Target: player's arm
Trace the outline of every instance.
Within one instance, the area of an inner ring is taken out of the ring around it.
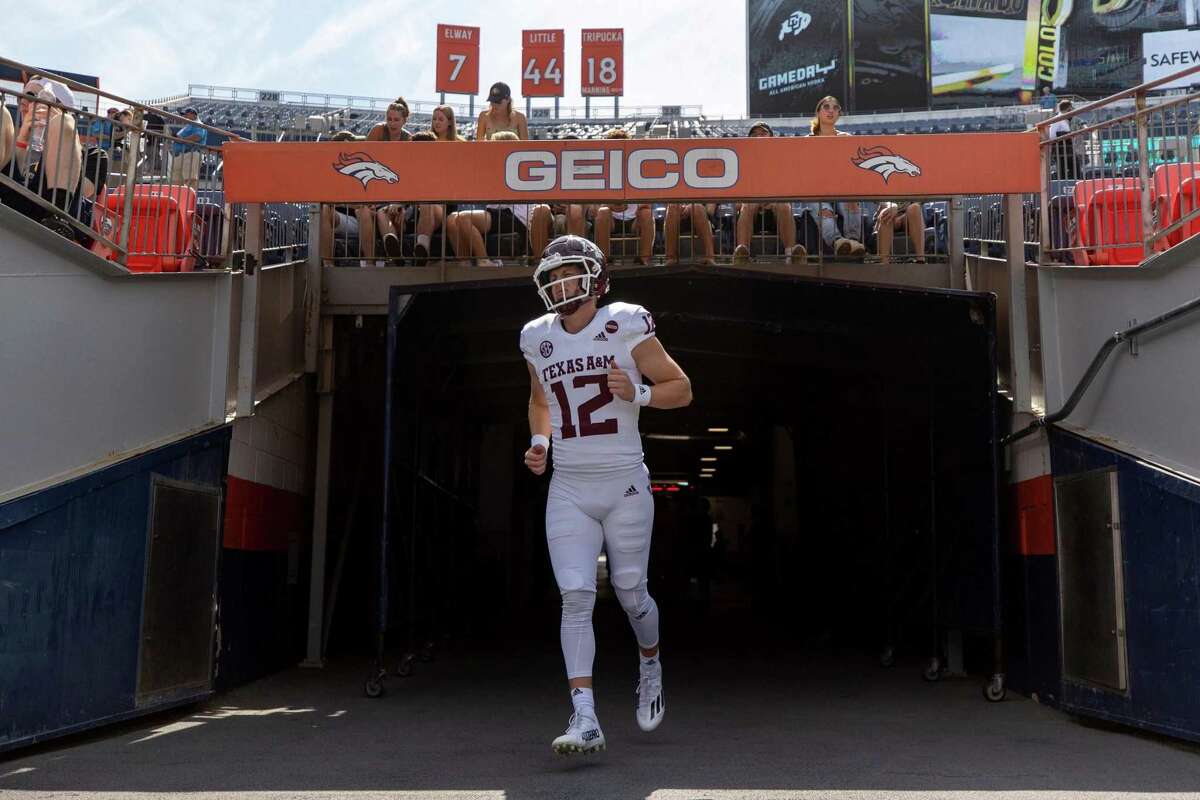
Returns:
[[[692,402],[693,397],[689,378],[665,350],[658,338],[653,336],[638,344],[631,352],[639,372],[654,383],[650,391],[650,401],[642,404],[659,409],[669,409],[685,407]],[[614,369],[609,372],[608,385],[611,392],[627,402],[634,402],[639,388],[635,387],[624,370]]]
[[[531,437],[540,435],[549,439],[552,431],[550,412],[546,396],[532,364],[526,361],[531,381],[531,387],[528,408],[528,415]],[[547,450],[544,446],[531,444],[524,456],[526,466],[535,474],[540,475],[546,470]]]

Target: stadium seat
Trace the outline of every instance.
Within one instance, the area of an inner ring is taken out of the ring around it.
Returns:
[[[1161,164],[1154,170],[1153,181],[1153,190],[1158,229],[1162,230],[1172,224],[1182,216],[1180,203],[1183,185],[1198,174],[1200,164],[1194,163]],[[1186,237],[1181,230],[1167,236],[1166,245],[1173,246]],[[1197,205],[1196,198],[1192,197],[1190,203],[1193,208]]]
[[[1200,210],[1200,180],[1195,177],[1189,177],[1183,181],[1174,197],[1172,219],[1177,220],[1181,219],[1189,214]],[[1169,244],[1174,245],[1200,232],[1200,217],[1189,221],[1182,227],[1168,237]]]
[[[1135,185],[1098,189],[1090,196],[1081,219],[1080,232],[1083,245],[1092,249],[1087,252],[1088,262],[1093,265],[1138,265],[1143,259],[1143,230],[1141,218],[1142,204],[1141,189]]]
[[[133,272],[173,272],[194,270],[196,260],[192,251],[193,231],[196,209],[196,193],[192,188],[183,186],[136,185],[132,202],[126,267]],[[124,186],[104,191],[93,212],[93,228],[115,241],[121,232],[125,192]],[[96,240],[92,248],[95,253],[111,260],[117,260],[117,254]]]

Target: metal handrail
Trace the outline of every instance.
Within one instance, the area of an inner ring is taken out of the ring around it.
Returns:
[[[139,109],[143,112],[151,111],[180,125],[198,125],[209,131],[232,139],[245,141],[244,137],[227,130],[200,122],[195,122],[156,106],[148,105],[116,95],[76,81],[61,75],[6,58],[0,57],[0,64],[17,70],[29,75],[36,75],[48,78],[62,83],[74,91],[105,98],[123,104],[131,109]],[[69,109],[74,112],[80,109]]]
[[[1197,297],[1165,313],[1147,321],[1113,333],[1098,350],[1089,366],[1060,410],[1035,420],[1023,429],[1009,434],[1002,438],[1001,445],[1007,446],[1067,417],[1072,413],[1094,380],[1113,349],[1119,344],[1132,340],[1138,335],[1152,331],[1200,308],[1200,297]]]
[[[1164,84],[1175,81],[1192,74],[1200,72],[1200,63],[1163,77],[1122,91],[1070,111],[1059,114],[1037,123],[1035,126],[1039,131],[1056,122],[1070,119],[1074,117],[1114,103],[1121,100],[1132,98],[1150,91]]]

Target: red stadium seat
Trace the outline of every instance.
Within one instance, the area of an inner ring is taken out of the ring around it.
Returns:
[[[192,250],[193,226],[196,208],[196,193],[190,186],[136,185],[132,201],[127,266],[131,272],[166,272],[191,271],[196,264]],[[97,202],[93,218],[93,227],[115,242],[121,229],[125,196],[123,187],[105,192]],[[117,255],[97,241],[92,248],[94,252],[111,260],[117,260]]]
[[[1103,188],[1096,190],[1089,199],[1080,225],[1082,245],[1091,249],[1088,253],[1089,263],[1095,265],[1138,265],[1143,259],[1142,197],[1140,187]]]
[[[1073,190],[1076,217],[1078,221],[1077,240],[1071,244],[1075,246],[1090,247],[1095,245],[1091,224],[1092,219],[1088,215],[1088,207],[1097,191],[1119,189],[1139,189],[1139,181],[1135,178],[1105,178],[1099,179],[1078,180]],[[1085,249],[1074,253],[1076,263],[1080,265],[1096,264],[1096,252]]]
[[[1158,230],[1164,229],[1180,218],[1180,196],[1182,184],[1189,179],[1200,175],[1200,163],[1161,164],[1154,170],[1153,185]],[[1164,243],[1160,241],[1163,248],[1177,244],[1186,236],[1178,231],[1169,235]]]
[[[1200,176],[1187,178],[1183,180],[1174,196],[1172,204],[1172,220],[1178,220],[1191,213],[1200,209]],[[1168,236],[1168,241],[1172,246],[1200,232],[1200,217],[1191,220],[1178,230]]]

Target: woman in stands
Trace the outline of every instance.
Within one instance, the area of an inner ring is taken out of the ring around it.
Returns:
[[[616,222],[616,232],[623,237],[634,236],[638,237],[638,255],[634,263],[649,264],[651,260],[655,234],[655,223],[650,206],[646,204],[624,204],[604,204],[595,209],[595,233],[594,241],[608,261],[612,262],[611,249],[611,237]],[[613,128],[606,132],[605,138],[611,140],[631,139],[629,132],[623,128]]]
[[[82,151],[73,116],[47,102],[58,102],[52,90],[35,79],[28,82],[19,101],[21,124],[14,141],[15,155],[15,172],[9,173],[42,199],[62,210],[68,209],[79,187],[82,173]],[[41,220],[48,216],[46,207],[14,190],[0,186],[0,202],[36,220]],[[31,145],[35,126],[44,130],[42,151],[39,156]]]
[[[367,136],[367,141],[409,141],[412,135],[404,128],[410,115],[408,104],[403,97],[399,97],[388,106],[385,117],[385,122],[377,124],[370,130]]]
[[[891,259],[891,248],[895,230],[902,228],[906,230],[911,245],[913,249],[916,263],[924,263],[925,225],[923,208],[921,202],[914,200],[898,200],[900,201],[882,203],[877,211],[876,220],[877,248],[881,263],[889,263]]]
[[[550,208],[544,204],[490,204],[483,210],[459,211],[450,215],[446,223],[448,237],[456,255],[473,258],[478,266],[503,266],[503,261],[489,257],[486,248],[486,236],[494,231],[500,234],[513,233],[523,233],[536,257],[540,256],[549,240],[552,224]],[[492,141],[517,141],[518,137],[513,131],[494,131],[489,136]]]
[[[518,139],[525,140],[529,139],[527,119],[523,113],[514,109],[511,91],[508,85],[502,82],[497,82],[490,87],[488,98],[489,107],[480,114],[477,122],[476,141],[492,140],[496,133],[506,131],[514,133]]]
[[[775,219],[776,232],[783,245],[787,263],[802,262],[807,258],[807,252],[803,245],[796,244],[796,227],[790,202],[779,202],[762,205],[755,203],[743,203],[738,206],[736,221],[736,246],[733,253],[734,263],[744,263],[750,259],[750,247],[755,221],[761,211],[771,213]],[[773,130],[766,122],[759,121],[753,124],[747,135],[752,138],[773,136]]]
[[[833,203],[823,202],[808,204],[808,209],[818,217],[823,242],[838,256],[862,257],[866,250],[863,240],[861,207],[858,202],[838,202],[837,207],[843,218],[842,231],[839,227]],[[810,136],[842,136],[851,134],[837,129],[836,124],[840,117],[841,109],[840,103],[836,97],[826,96],[819,102],[810,125]]]
[[[377,207],[374,214],[374,223],[380,234],[388,258],[398,259],[402,257],[402,244],[408,207],[401,204],[389,204]],[[409,106],[403,97],[398,97],[386,110],[384,122],[373,126],[366,136],[367,141],[386,141],[391,142],[410,141],[412,137],[405,127],[410,115]],[[372,253],[369,257],[373,257],[374,244],[372,239],[371,247]]]
[[[433,235],[444,223],[447,213],[453,213],[457,210],[455,205],[435,204],[423,204],[419,207],[414,250],[414,260],[418,266],[423,265],[429,256],[430,243]],[[431,120],[431,130],[436,142],[465,142],[464,138],[458,134],[455,116],[452,108],[446,104],[434,108]]]

